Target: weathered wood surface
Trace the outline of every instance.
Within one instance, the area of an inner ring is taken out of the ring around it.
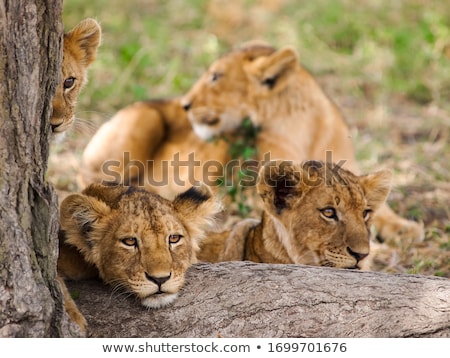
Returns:
[[[217,264],[196,264],[188,272],[186,286],[173,306],[157,310],[148,310],[140,306],[138,299],[117,292],[97,281],[71,282],[68,288],[79,293],[77,303],[88,320],[90,337],[266,337],[450,337],[450,280],[443,278],[413,275],[403,275],[292,265],[270,265],[245,262],[230,262]]]

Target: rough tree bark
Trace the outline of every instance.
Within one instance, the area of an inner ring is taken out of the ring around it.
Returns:
[[[0,337],[46,337],[76,334],[73,326],[69,324],[63,308],[60,290],[56,280],[57,232],[59,226],[57,200],[55,192],[45,179],[49,150],[51,101],[60,75],[63,26],[62,21],[62,0],[0,0]]]
[[[92,337],[189,337],[193,338],[214,337],[334,337],[450,337],[450,279],[413,275],[399,275],[294,265],[270,265],[245,262],[230,262],[217,264],[196,264],[188,271],[187,282],[180,296],[172,306],[157,310],[148,310],[140,306],[138,301],[126,295],[122,295],[98,281],[72,282],[69,286],[71,290],[79,293],[77,304],[88,320],[88,335]]]

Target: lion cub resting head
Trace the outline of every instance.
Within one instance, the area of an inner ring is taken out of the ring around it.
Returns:
[[[258,178],[257,189],[264,203],[264,210],[261,221],[246,219],[237,224],[231,232],[211,236],[204,244],[199,259],[205,261],[251,260],[256,262],[317,265],[341,268],[357,268],[359,262],[369,254],[370,225],[373,214],[385,201],[390,191],[391,175],[390,171],[381,171],[368,175],[357,176],[334,164],[317,161],[307,161],[300,164],[293,164],[287,161],[270,161],[261,167]]]
[[[97,49],[101,41],[101,29],[98,23],[92,19],[86,19],[81,22],[69,32],[64,34],[63,47],[63,57],[62,64],[61,81],[57,88],[52,104],[53,110],[50,121],[53,133],[61,133],[65,131],[72,125],[74,118],[74,113],[78,97],[81,90],[87,81],[87,70],[91,63],[95,60]]]
[[[61,248],[58,269],[63,276],[73,279],[85,278],[95,269],[100,277],[107,283],[135,294],[144,306],[151,308],[163,307],[173,302],[184,283],[186,269],[196,261],[196,254],[204,234],[204,230],[214,224],[214,219],[221,209],[221,205],[213,198],[211,190],[206,186],[194,187],[179,195],[172,202],[157,195],[135,187],[117,186],[106,186],[99,184],[92,184],[80,194],[72,194],[61,203]]]

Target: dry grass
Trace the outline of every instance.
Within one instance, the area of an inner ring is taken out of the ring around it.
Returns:
[[[353,136],[362,170],[369,172],[385,166],[395,172],[395,186],[388,202],[400,215],[424,222],[427,236],[420,242],[386,243],[377,248],[374,268],[381,271],[424,274],[450,277],[450,107],[450,2],[413,0],[399,2],[367,0],[356,2],[348,0],[337,1],[251,0],[226,1],[172,0],[163,2],[148,0],[121,1],[117,0],[64,0],[64,17],[65,27],[70,28],[84,17],[95,17],[102,25],[104,37],[98,60],[91,71],[90,82],[81,97],[78,109],[79,123],[63,142],[54,145],[49,164],[49,177],[61,194],[78,190],[76,179],[81,152],[97,128],[119,108],[140,99],[178,95],[186,91],[210,63],[228,49],[252,39],[263,39],[276,46],[293,45],[300,51],[302,63],[313,72],[326,91],[341,108],[353,130]]]

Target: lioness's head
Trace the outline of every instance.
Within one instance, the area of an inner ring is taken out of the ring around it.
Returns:
[[[101,38],[101,29],[98,23],[92,19],[85,19],[69,32],[64,34],[61,82],[57,88],[52,104],[53,109],[50,121],[53,133],[60,133],[66,131],[73,124],[75,108],[80,91],[87,81],[87,70],[90,64],[95,60],[97,49],[100,44]]]
[[[241,123],[244,118],[249,117],[254,123],[258,125],[258,101],[265,100],[270,97],[274,98],[278,95],[282,95],[283,91],[294,78],[291,73],[299,66],[296,52],[289,47],[277,50],[267,45],[255,44],[245,46],[233,51],[214,62],[182,99],[183,108],[188,112],[188,117],[197,135],[204,139],[208,139],[235,130]]]
[[[358,262],[369,254],[370,227],[374,212],[384,203],[390,191],[391,173],[386,170],[367,175],[357,176],[335,164],[313,161],[307,161],[301,164],[293,164],[287,161],[275,161],[264,164],[259,173],[257,189],[264,202],[265,215],[272,221],[277,238],[284,248],[292,263],[327,266],[341,268],[357,268]]]
[[[172,202],[157,195],[135,187],[117,186],[106,186],[99,184],[91,184],[82,193],[69,195],[61,204],[61,229],[64,233],[65,243],[76,247],[88,263],[95,265],[101,278],[107,283],[137,295],[145,307],[156,308],[172,303],[184,282],[186,269],[195,262],[199,243],[204,235],[204,231],[214,224],[214,218],[221,208],[220,203],[215,200],[210,189],[204,185],[194,187],[179,195]]]

